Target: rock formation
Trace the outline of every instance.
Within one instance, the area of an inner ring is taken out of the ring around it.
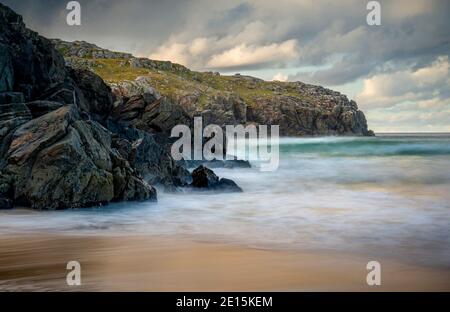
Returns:
[[[5,6],[0,5],[0,46],[2,65],[2,80],[0,86],[0,198],[3,206],[21,205],[38,209],[60,209],[70,207],[81,207],[123,200],[147,200],[156,199],[156,192],[119,153],[112,145],[113,134],[96,120],[96,116],[111,111],[113,103],[113,95],[102,79],[91,72],[73,70],[65,67],[64,59],[53,47],[51,42],[26,28],[21,17]]]
[[[117,113],[122,114],[124,119],[133,120],[134,124],[141,128],[149,127],[153,129],[168,128],[176,122],[187,123],[195,116],[202,116],[205,124],[231,125],[240,124],[253,124],[280,125],[280,135],[289,136],[343,135],[369,136],[374,134],[367,127],[367,122],[363,112],[359,110],[357,104],[338,92],[321,87],[298,82],[265,81],[256,78],[238,74],[231,76],[222,76],[217,73],[192,71],[181,65],[131,56],[104,50],[92,44],[76,42],[72,43],[54,40],[56,47],[64,54],[67,63],[77,68],[85,68],[97,73],[112,87],[114,93],[125,97],[125,102],[120,104]],[[153,107],[149,101],[141,98],[145,94],[149,94],[152,101],[157,96],[157,102]],[[105,55],[103,59],[97,55]],[[144,114],[144,110],[152,111]]]
[[[192,177],[193,181],[192,180],[191,186],[199,190],[209,190],[225,192],[242,192],[242,189],[233,181],[225,178],[219,179],[215,173],[211,170],[203,166],[199,166],[199,167],[195,169],[192,173]]]
[[[160,184],[169,189],[190,185],[192,178],[190,173],[171,158],[167,148],[167,136],[161,133],[152,135],[151,129],[165,127],[167,121],[166,104],[161,101],[160,107],[154,103],[157,99],[146,93],[132,99],[115,95],[100,77],[91,71],[85,69],[66,67],[63,56],[54,48],[51,42],[26,28],[21,17],[0,3],[0,208],[10,208],[14,206],[23,206],[38,209],[61,209],[105,204],[114,201],[156,200],[156,191],[152,184]],[[138,112],[141,122],[132,122],[123,115],[123,111]],[[99,52],[90,56],[111,57],[107,53]],[[155,121],[146,123],[148,115],[154,116]]]

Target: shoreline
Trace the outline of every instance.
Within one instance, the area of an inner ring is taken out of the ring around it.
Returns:
[[[106,236],[84,235],[55,235],[42,234],[34,235],[3,236],[0,240],[0,291],[264,291],[450,291],[450,270],[405,264],[383,258],[379,259],[382,269],[382,285],[369,287],[366,283],[366,263],[373,259],[355,254],[319,251],[300,251],[263,249],[221,242],[199,242],[173,236]],[[66,263],[74,260],[80,262],[82,286],[66,286]]]

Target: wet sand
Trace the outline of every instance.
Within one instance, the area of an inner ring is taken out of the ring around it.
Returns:
[[[215,242],[201,242],[171,237],[143,236],[77,236],[37,234],[26,236],[3,236],[0,240],[0,291],[450,291],[450,270],[407,265],[386,259],[379,259],[382,269],[382,285],[369,287],[366,283],[366,263],[372,259],[358,255],[304,251],[268,250]],[[66,286],[66,263],[73,260],[79,261],[81,265],[82,286]]]

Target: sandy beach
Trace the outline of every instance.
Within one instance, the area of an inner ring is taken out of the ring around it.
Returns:
[[[192,241],[173,237],[145,236],[87,236],[41,235],[37,234],[32,236],[5,236],[0,239],[0,291],[7,291],[450,291],[450,270],[413,266],[379,258],[382,268],[382,286],[370,287],[366,284],[366,264],[370,259],[356,255],[304,251],[266,250],[231,244]],[[82,286],[66,286],[66,263],[73,260],[80,261]]]

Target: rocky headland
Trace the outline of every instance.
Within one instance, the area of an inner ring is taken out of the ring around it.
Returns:
[[[36,209],[59,209],[94,206],[116,201],[134,201],[157,200],[156,185],[172,192],[184,187],[191,189],[211,189],[217,191],[242,191],[233,181],[219,178],[209,169],[200,166],[191,174],[186,163],[174,161],[170,154],[170,129],[177,124],[192,124],[193,117],[202,115],[205,124],[279,124],[281,135],[373,135],[368,129],[366,119],[355,103],[339,93],[321,87],[295,82],[268,82],[244,75],[222,76],[217,73],[195,72],[177,64],[134,57],[130,54],[109,51],[84,42],[69,43],[59,40],[49,40],[26,28],[21,16],[0,3],[0,209],[21,206]],[[249,165],[236,161],[236,167]]]
[[[280,134],[286,136],[344,135],[361,136],[373,135],[372,131],[368,130],[366,118],[355,102],[350,100],[343,94],[323,87],[297,82],[266,81],[253,77],[236,74],[232,76],[223,76],[216,72],[198,72],[190,70],[184,66],[166,61],[159,61],[135,57],[130,54],[110,51],[83,41],[70,42],[54,39],[55,48],[63,54],[68,66],[90,70],[102,77],[115,93],[124,99],[124,103],[118,103],[118,109],[125,111],[124,118],[134,119],[138,114],[141,118],[136,122],[149,124],[141,114],[143,105],[136,105],[137,96],[149,91],[163,97],[165,116],[159,118],[154,127],[171,128],[173,120],[167,120],[169,115],[183,122],[195,116],[202,116],[206,123],[212,123],[220,125],[235,124],[276,124],[280,126]]]

